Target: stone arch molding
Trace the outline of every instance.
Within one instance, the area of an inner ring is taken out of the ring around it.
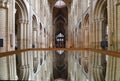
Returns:
[[[32,38],[33,42],[31,43],[35,45],[36,48],[37,42],[36,44],[37,40],[36,41],[37,37],[36,39],[38,31],[38,22],[37,18],[35,14],[33,14],[32,18],[32,22],[33,36]],[[39,59],[40,58],[36,57],[36,53],[34,53],[33,58],[33,71],[35,74],[38,70],[39,63]],[[35,34],[35,32],[36,32],[36,33]],[[35,40],[33,40],[33,39],[34,39]],[[36,35],[36,36],[35,36],[35,35]]]
[[[28,21],[29,23],[28,18],[28,8],[26,2],[23,0],[15,0],[15,6],[17,13],[18,11],[18,16],[16,20],[17,20],[17,25],[20,26],[16,28],[20,28],[19,32],[20,30],[19,34],[21,34],[19,37],[20,40],[22,40],[20,43],[21,47],[20,45],[19,49],[24,49],[29,47],[27,45],[28,41],[27,40],[29,36],[25,33],[29,31],[28,26]],[[29,59],[27,59],[31,57],[24,55],[26,54],[20,54],[19,56],[18,54],[18,59],[19,59],[17,67],[17,72],[19,73],[17,73],[19,81],[20,80],[29,80],[30,73],[28,72],[30,72],[29,69],[30,71],[29,66]],[[24,48],[23,46],[24,44]]]
[[[97,0],[96,3],[94,10],[94,15],[96,20],[97,19],[102,17],[102,14],[100,13],[104,13],[104,11],[107,5],[107,0]]]
[[[104,16],[105,10],[107,6],[107,0],[96,0],[96,2],[94,8],[94,24],[93,22],[94,26],[95,30],[96,28],[95,32],[96,31],[95,35],[98,35],[94,38],[99,40],[94,40],[94,42],[99,42],[96,44],[100,44],[99,43],[102,39],[102,29],[103,25],[102,25],[104,20],[106,20]],[[97,56],[99,55],[93,57],[97,59],[94,59],[95,60],[91,59],[95,62],[96,60],[97,62],[97,63],[93,65],[93,77],[94,81],[105,81],[105,74],[104,76],[105,72],[104,74],[105,69],[104,71],[105,67],[104,64],[103,66],[104,62],[100,60],[97,60],[100,59],[104,60],[102,55]],[[100,49],[100,46],[99,46],[97,47],[96,48],[96,49]],[[101,31],[98,31],[99,30]]]
[[[83,25],[85,28],[87,26],[88,29],[89,25],[89,13],[87,13],[84,18]]]
[[[36,30],[38,27],[38,22],[37,18],[33,13],[32,20],[32,24],[34,27]],[[33,24],[34,24],[35,25],[33,25]]]
[[[32,8],[31,14],[30,18],[31,16],[33,20],[34,17],[35,22],[37,25],[38,27],[41,22],[42,25],[40,17],[36,14],[36,13]]]
[[[31,17],[32,21],[32,33],[33,31],[32,39],[37,39],[37,40],[33,40],[36,42],[31,42],[35,44],[35,47],[40,47],[38,43],[37,45],[38,42],[40,43],[43,41],[39,41],[41,38],[40,38],[42,35],[42,29],[43,31],[42,25],[43,25],[40,21],[39,17],[36,15],[34,11],[32,11],[32,17],[31,15],[32,19]],[[35,80],[38,74],[39,72],[40,74],[42,63],[43,65],[43,61],[44,61],[42,57],[44,56],[40,55],[43,53],[41,51],[41,54],[39,54],[35,52],[34,53],[32,56],[33,58],[33,64],[32,69],[33,67],[33,72],[32,72],[34,76],[33,75],[32,79]],[[39,35],[38,36],[38,34],[39,34]],[[37,37],[39,38],[36,38]],[[36,57],[37,56],[39,57]]]
[[[24,0],[16,0],[15,3],[17,10],[19,10],[19,20],[28,20],[28,9],[26,5],[27,5]]]
[[[89,14],[87,13],[84,18],[83,25],[84,28],[83,29],[84,32],[83,33],[86,38],[84,38],[85,43],[84,46],[84,47],[88,48],[89,44],[88,46],[89,42],[88,44],[89,40],[88,42],[89,35],[88,31],[89,27]],[[88,64],[88,60],[89,54],[88,56],[87,52],[84,52],[83,61],[82,60],[83,64],[83,68],[85,73],[88,73],[88,66],[89,68]]]
[[[85,25],[89,26],[89,15],[88,12],[85,16],[84,20],[84,24],[82,25],[87,26]]]

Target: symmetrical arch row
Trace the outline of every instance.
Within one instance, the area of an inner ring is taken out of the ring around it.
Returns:
[[[0,47],[0,52],[4,52],[9,51],[30,48],[49,48],[53,47],[82,48],[90,48],[107,50],[118,51],[119,53],[120,46],[119,42],[120,42],[119,34],[120,30],[120,13],[119,15],[120,9],[120,0],[59,0],[60,4],[55,0],[1,0],[0,3],[0,40],[3,40],[3,47]],[[66,79],[70,81],[119,81],[120,79],[119,71],[120,63],[120,59],[115,57],[103,55],[104,54],[84,51],[71,51],[73,52],[65,51],[50,52],[46,51],[32,51],[26,52],[19,54],[13,55],[6,57],[0,58],[0,80],[24,80],[47,81],[52,81],[55,79],[62,80]],[[106,45],[101,45],[104,41]]]
[[[17,25],[15,26],[16,30],[19,30],[15,32],[19,33],[16,35],[17,39],[16,42],[19,44],[16,46],[21,46],[16,48],[18,49],[33,48],[36,48],[47,47],[47,43],[46,45],[48,39],[46,38],[48,34],[46,29],[41,22],[38,16],[39,15],[36,15],[34,11],[31,9],[32,11],[27,10],[30,9],[25,7],[28,7],[27,4],[25,4],[24,0],[16,0],[16,5],[15,3],[16,9],[16,17],[15,15],[16,21],[20,22],[18,23],[20,24],[16,23]],[[45,64],[46,59],[43,58],[46,58],[44,57],[49,58],[47,57],[46,56],[47,52],[40,52],[34,51],[36,52],[31,53],[31,55],[27,55],[24,53],[16,56],[17,58],[17,66],[18,70],[17,68],[18,79],[21,80],[32,80],[30,79],[34,80],[37,79],[38,73],[39,75],[41,71],[40,67],[41,69],[44,62]],[[27,22],[23,20],[28,20]],[[31,12],[33,13],[28,13]],[[30,17],[30,21],[29,19]],[[29,53],[28,51],[27,53]]]
[[[119,46],[117,47],[115,47],[115,39],[112,37],[116,38],[115,35],[112,34],[115,33],[115,27],[118,28],[118,25],[113,27],[114,24],[116,24],[116,22],[114,19],[115,15],[113,10],[116,6],[118,9],[118,5],[119,1],[116,2],[112,0],[91,0],[90,3],[89,7],[84,10],[85,9],[82,5],[82,9],[86,12],[82,12],[82,14],[77,14],[78,20],[78,21],[77,25],[73,23],[70,27],[71,27],[71,30],[69,30],[75,34],[73,35],[70,41],[72,40],[71,45],[73,47],[85,47],[99,49],[103,49],[101,45],[101,42],[106,40],[107,38],[108,43],[108,47],[104,50],[111,50],[117,48],[119,48]],[[119,73],[112,67],[118,67],[118,65],[114,65],[116,59],[118,63],[119,62],[116,58],[107,56],[101,54],[97,54],[92,52],[75,52],[75,57],[79,57],[74,61],[76,61],[77,59],[78,63],[69,62],[71,63],[69,63],[69,67],[73,67],[70,64],[73,63],[73,66],[79,67],[76,69],[80,69],[81,70],[79,71],[84,73],[84,75],[78,74],[80,73],[75,73],[77,77],[83,76],[87,78],[86,79],[82,77],[80,78],[82,79],[76,78],[80,81],[82,80],[82,81],[86,80],[91,81],[110,81],[114,80],[119,81],[118,75],[117,77],[109,77],[116,75],[112,72]],[[74,73],[74,70],[69,69],[71,70],[69,74],[69,76],[74,76],[70,78],[72,79],[70,80],[76,80],[74,75],[71,74],[72,70]],[[70,19],[71,18],[73,18],[73,20],[77,20],[76,19],[75,17],[71,17],[73,15],[70,15]],[[117,5],[111,7],[111,4],[114,4],[117,3]],[[69,58],[74,60],[73,56],[69,56]],[[70,21],[71,23],[75,21]],[[113,69],[111,72],[110,69]],[[117,33],[116,33],[117,35],[119,34]],[[72,14],[75,12],[71,13]],[[112,8],[112,12],[111,10]],[[113,39],[114,41],[113,43]],[[77,55],[78,54],[80,55]]]
[[[49,47],[47,44],[49,40],[48,37],[49,33],[47,28],[43,23],[39,17],[38,13],[36,13],[37,11],[36,12],[30,4],[29,6],[29,1],[27,0],[2,0],[0,3],[1,4],[0,9],[0,18],[2,22],[0,22],[0,24],[4,24],[0,26],[0,38],[3,38],[4,40],[4,45],[1,49],[0,47],[0,52],[5,51],[17,50],[22,49],[30,48],[34,48]],[[47,52],[40,52],[34,51],[36,52],[26,52],[21,54],[17,54],[15,55],[2,58],[0,58],[0,65],[1,63],[0,70],[0,79],[3,80],[35,80],[37,81],[38,77],[37,77],[38,75],[44,76],[44,74],[40,72],[42,68],[49,68],[46,66],[42,66],[48,62],[45,62],[52,59],[50,55],[46,55],[49,53]],[[49,73],[48,76],[51,76]],[[52,66],[51,64],[51,68],[52,70]],[[45,77],[43,80],[45,81]],[[3,61],[4,59],[4,63]],[[7,67],[8,66],[10,67]]]

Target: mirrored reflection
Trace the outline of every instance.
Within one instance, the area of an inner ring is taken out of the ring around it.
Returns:
[[[14,65],[16,68],[16,75],[18,80],[28,79],[28,78],[30,75],[33,76],[32,80],[37,81],[38,79],[42,81],[43,81],[44,78],[44,81],[50,81],[50,79],[53,79],[53,81],[68,81],[66,80],[73,81],[78,81],[82,78],[86,81],[88,81],[89,73],[95,71],[100,71],[100,75],[101,73],[103,78],[104,77],[105,79],[105,76],[107,68],[107,64],[109,56],[107,54],[107,56],[100,53],[87,51],[79,51],[71,50],[67,51],[63,50],[51,51],[53,50],[45,51],[39,51],[36,50],[32,51],[28,51],[16,54],[15,55],[16,60],[13,60],[17,63]],[[31,75],[30,73],[31,71]],[[58,53],[60,54],[57,54]]]
[[[59,54],[63,54],[64,52],[64,50],[57,50],[58,55]]]

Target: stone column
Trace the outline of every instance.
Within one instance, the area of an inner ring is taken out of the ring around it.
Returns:
[[[18,54],[17,56],[18,58],[17,71],[18,76],[19,80],[22,80],[25,73],[24,70],[24,59],[25,61],[24,57],[23,52],[22,54]],[[23,49],[23,39],[24,33],[23,35],[24,30],[23,32],[24,25],[23,27],[24,21],[22,20],[18,20],[17,26],[18,24],[17,28],[18,26],[18,49]]]
[[[29,71],[28,72],[29,68],[28,57],[27,52],[25,52],[17,55],[18,57],[18,65],[17,66],[18,70],[18,74],[19,80],[27,80],[28,79]],[[19,20],[18,21],[18,49],[26,49],[27,47],[27,41],[28,43],[27,38],[27,24],[26,20],[21,20],[23,19]]]
[[[33,42],[34,46],[35,44],[35,48],[37,48],[37,39],[36,41],[37,37],[37,28],[33,28],[33,40],[32,38]],[[38,51],[33,51],[34,53],[34,55],[32,56],[37,57],[37,53],[36,52]]]
[[[3,47],[0,47],[0,52],[6,52],[7,50],[7,40],[8,42],[7,37],[7,32],[8,24],[7,26],[8,22],[7,23],[8,15],[7,17],[8,12],[7,14],[8,9],[6,8],[8,8],[8,4],[7,0],[1,0],[0,3],[0,39],[3,39]],[[9,73],[8,72],[8,68],[7,57],[1,57],[0,60],[0,80],[8,80]]]
[[[23,30],[24,26],[24,21],[22,20],[18,20],[17,26],[18,24],[17,28],[18,26],[18,49],[24,49],[23,45],[24,47],[23,43],[24,45],[24,37],[23,39],[24,33],[23,35],[24,29]],[[24,65],[24,61],[23,57],[24,59],[23,55],[18,54],[19,59],[18,57],[19,65]]]
[[[120,52],[120,0],[109,0],[107,4],[108,4],[108,20],[109,34],[108,41],[109,39],[109,48],[107,49],[114,51]],[[120,58],[116,58],[116,57],[109,56],[108,58],[107,69],[106,77],[106,81],[120,81]]]
[[[38,58],[39,55],[38,55],[39,51],[33,51],[33,69],[34,73],[36,73],[38,69],[39,60],[39,56]],[[35,48],[38,48],[39,47],[38,38],[38,32],[37,27],[34,27],[33,32],[33,43],[35,44]]]
[[[94,53],[96,54],[91,57],[95,58],[90,60],[93,60],[93,64],[92,62],[93,68],[93,75],[94,81],[105,81],[105,63],[104,65],[105,61],[105,55],[103,55],[99,53]],[[104,23],[103,24],[104,20],[105,19],[99,18],[101,19],[96,19],[95,24],[95,30],[94,30],[96,34],[95,33],[96,37],[95,35],[95,41],[94,39],[95,43],[95,48],[97,49],[101,49],[100,44],[101,39],[102,41],[102,27]]]
[[[30,45],[29,40],[30,39],[28,33],[29,35],[29,30],[30,28],[28,26],[28,20],[24,20],[24,39],[23,39],[25,47],[24,45],[24,49],[26,49],[30,47],[29,43]],[[29,52],[25,52],[24,55],[25,63],[24,67],[25,65],[25,76],[23,80],[28,80],[29,76],[30,64],[29,60],[30,61],[32,61],[28,58],[30,58]]]

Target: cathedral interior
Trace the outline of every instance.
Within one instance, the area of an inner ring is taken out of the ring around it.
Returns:
[[[0,80],[9,80],[14,81],[12,80],[37,81],[120,81],[120,37],[119,39],[120,33],[120,0],[0,0]]]

